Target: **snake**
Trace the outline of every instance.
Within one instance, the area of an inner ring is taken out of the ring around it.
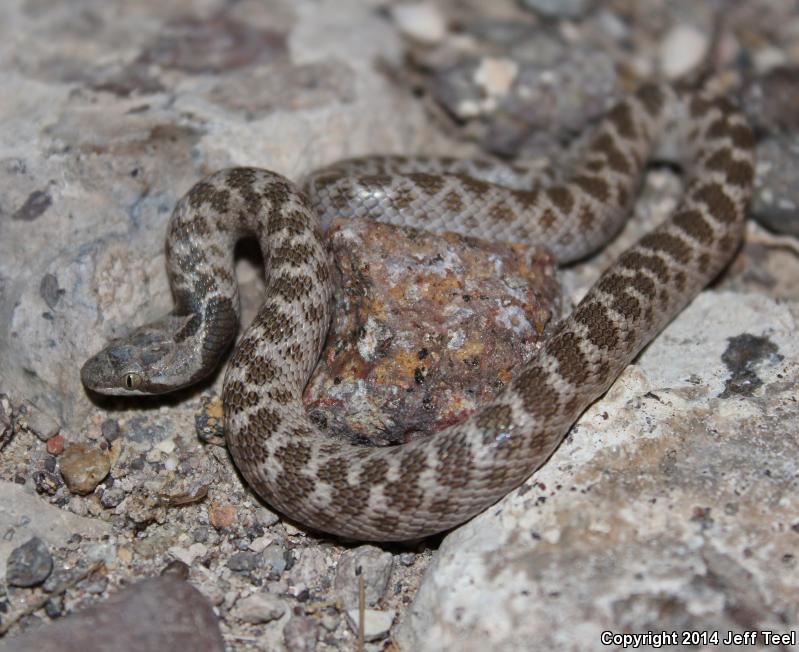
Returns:
[[[562,180],[541,180],[514,164],[487,160],[370,156],[336,163],[312,173],[301,187],[276,173],[256,167],[234,167],[215,172],[192,187],[176,204],[167,228],[166,263],[175,306],[167,315],[113,340],[81,367],[82,382],[90,391],[113,395],[152,395],[174,391],[209,376],[237,338],[240,310],[233,251],[238,239],[255,236],[263,253],[266,281],[264,303],[236,344],[226,369],[222,391],[226,445],[241,475],[262,500],[295,522],[319,532],[364,541],[411,541],[461,525],[522,484],[555,450],[583,411],[602,395],[649,341],[725,268],[740,245],[754,177],[754,138],[745,118],[724,95],[655,82],[619,99],[595,124],[576,165]],[[330,438],[306,415],[301,394],[319,357],[330,324],[334,279],[322,227],[337,215],[375,219],[428,232],[449,231],[485,239],[546,244],[561,265],[579,260],[602,247],[625,223],[648,162],[672,152],[684,173],[682,194],[671,214],[613,261],[567,317],[559,322],[527,361],[517,364],[510,381],[491,399],[460,422],[420,438],[393,446],[366,446]]]

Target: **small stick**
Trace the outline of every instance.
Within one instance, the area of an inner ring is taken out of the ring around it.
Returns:
[[[358,635],[358,651],[363,652],[365,640],[365,585],[364,578],[362,574],[362,570],[359,566],[356,572],[358,573],[359,610]]]

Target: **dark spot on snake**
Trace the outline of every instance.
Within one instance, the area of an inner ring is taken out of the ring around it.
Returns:
[[[597,347],[609,350],[614,350],[618,344],[618,333],[615,326],[608,316],[604,307],[596,301],[590,301],[579,306],[574,313],[574,319],[585,326],[588,332],[588,339]]]
[[[642,104],[650,115],[654,117],[658,115],[661,111],[666,98],[661,88],[656,84],[645,84],[640,87],[636,93],[636,97],[640,100]]]
[[[584,191],[600,202],[604,203],[608,198],[610,190],[607,182],[603,179],[595,176],[591,177],[582,175],[574,178],[573,182]]]
[[[548,419],[557,415],[560,408],[560,393],[550,384],[547,373],[540,367],[534,366],[525,368],[512,382],[512,388],[520,395],[525,410],[540,419]]]
[[[423,173],[412,173],[406,175],[421,191],[430,196],[434,195],[441,191],[445,184],[445,180],[443,176]]]
[[[693,210],[683,210],[673,216],[672,220],[677,227],[692,239],[704,244],[710,244],[713,240],[713,230],[699,211]]]
[[[580,349],[578,336],[570,331],[563,331],[549,340],[545,347],[546,353],[557,360],[559,374],[572,385],[579,386],[580,382],[584,380],[587,366],[585,357]]]
[[[491,405],[479,410],[475,416],[475,426],[483,432],[482,440],[484,444],[489,445],[495,443],[502,443],[497,440],[507,434],[513,425],[513,412],[509,405]]]
[[[635,140],[638,136],[637,130],[633,119],[631,107],[628,102],[622,102],[618,104],[608,113],[607,118],[615,127],[619,135],[629,140]]]
[[[550,201],[563,213],[569,213],[573,207],[574,203],[574,198],[570,190],[565,186],[553,186],[546,189],[545,192]]]
[[[688,263],[691,258],[691,250],[682,239],[667,233],[661,232],[656,232],[645,235],[639,242],[639,244],[654,251],[663,252],[669,255],[677,261],[683,264]]]
[[[444,485],[451,488],[464,488],[472,481],[473,454],[467,436],[462,432],[457,432],[453,434],[440,437],[436,442],[435,446],[437,453],[437,463],[435,469],[439,482]]]
[[[712,217],[720,222],[728,224],[734,223],[738,218],[736,206],[732,199],[727,195],[719,184],[709,183],[701,186],[692,193],[692,197],[695,201],[704,203],[707,207]]]

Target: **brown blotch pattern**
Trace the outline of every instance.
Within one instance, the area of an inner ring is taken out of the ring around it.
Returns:
[[[247,383],[254,384],[259,386],[272,381],[275,377],[277,370],[271,361],[267,358],[263,356],[255,356],[248,361],[245,379]]]
[[[692,193],[692,198],[696,201],[704,203],[707,207],[712,217],[718,221],[729,224],[734,223],[738,219],[736,206],[732,199],[727,195],[719,184],[709,183],[701,186]]]
[[[470,445],[467,436],[461,432],[439,441],[436,445],[437,455],[436,474],[442,484],[451,488],[461,488],[467,486],[471,480],[471,472],[473,464],[473,458]]]
[[[539,419],[546,419],[556,416],[560,408],[560,394],[556,388],[550,384],[547,374],[541,367],[533,366],[524,370],[515,379],[512,384],[513,389],[518,393],[522,400],[525,410],[532,414]]]
[[[691,238],[705,245],[712,243],[714,237],[713,230],[699,211],[693,210],[685,210],[678,213],[672,218],[675,225]]]
[[[689,262],[691,258],[691,248],[681,239],[668,233],[656,232],[644,236],[639,242],[639,244],[654,251],[663,252],[669,255],[680,263],[685,264]]]
[[[604,203],[608,199],[610,190],[607,182],[600,177],[578,176],[573,180],[575,184],[595,199],[600,202]]]
[[[475,418],[475,424],[483,433],[482,440],[484,444],[489,444],[496,441],[497,437],[507,432],[513,424],[513,416],[512,407],[505,405],[494,405],[482,409],[478,412]]]
[[[571,191],[565,186],[552,186],[545,190],[547,196],[552,203],[561,211],[568,214],[574,206],[574,197]]]
[[[548,354],[556,359],[558,363],[558,371],[562,377],[573,385],[577,385],[585,378],[586,370],[586,359],[579,346],[580,338],[574,333],[570,331],[564,331],[552,338],[547,344],[545,348]]]
[[[574,319],[579,323],[584,325],[587,330],[587,336],[591,343],[600,348],[608,350],[613,349],[618,345],[618,334],[617,329],[614,324],[608,316],[604,306],[594,301],[580,305],[574,313]]]

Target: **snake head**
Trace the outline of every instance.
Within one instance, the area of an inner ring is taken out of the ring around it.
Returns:
[[[81,380],[88,389],[101,394],[112,395],[151,395],[168,393],[193,383],[204,375],[203,370],[206,366],[202,357],[202,346],[192,332],[191,323],[195,316],[169,314],[161,319],[136,329],[125,336],[110,341],[106,347],[87,361],[81,369]]]

